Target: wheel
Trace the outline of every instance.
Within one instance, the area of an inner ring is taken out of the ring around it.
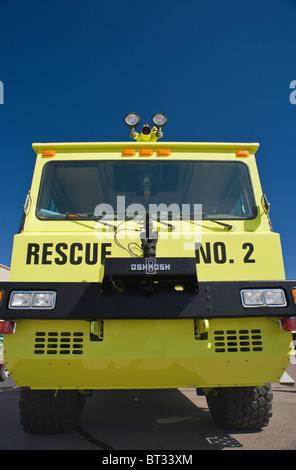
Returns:
[[[272,416],[272,404],[273,396],[270,383],[263,386],[251,387],[218,388],[211,391],[206,396],[206,398],[211,415],[216,424],[223,428],[242,429],[260,429],[268,425],[270,417]]]
[[[9,376],[10,375],[8,371],[4,365],[3,364],[1,368],[1,364],[0,366],[0,382],[4,382]]]
[[[85,401],[85,396],[74,390],[62,390],[58,391],[50,390],[38,390],[22,389],[20,393],[20,399],[19,403],[20,411],[20,420],[25,432],[33,434],[50,434],[65,433],[73,431],[79,425]]]

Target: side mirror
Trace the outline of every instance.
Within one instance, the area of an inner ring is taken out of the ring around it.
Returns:
[[[269,203],[265,194],[263,194],[261,200],[261,202],[263,209],[266,214],[268,214],[270,210],[270,203]]]

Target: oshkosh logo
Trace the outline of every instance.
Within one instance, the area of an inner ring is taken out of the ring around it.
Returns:
[[[147,274],[155,274],[159,271],[170,271],[171,267],[169,263],[157,263],[155,259],[151,258],[152,259],[146,258],[144,263],[132,263],[130,267],[131,271],[143,271]]]

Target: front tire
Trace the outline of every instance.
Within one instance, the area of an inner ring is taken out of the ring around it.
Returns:
[[[48,434],[67,433],[73,431],[79,425],[85,402],[85,396],[74,390],[61,390],[57,391],[51,390],[38,390],[22,389],[20,393],[20,399],[19,403],[20,411],[20,420],[25,432],[33,434]]]
[[[211,391],[206,396],[206,398],[211,415],[215,423],[222,428],[235,429],[260,429],[268,425],[270,417],[272,416],[272,404],[273,396],[270,383],[264,386],[252,387],[240,387],[218,388]]]

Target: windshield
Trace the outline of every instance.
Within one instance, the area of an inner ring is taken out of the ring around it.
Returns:
[[[217,219],[248,219],[256,217],[256,208],[247,165],[241,162],[225,161],[157,161],[95,161],[50,161],[44,167],[37,207],[37,216],[42,219],[62,219],[72,214],[79,218],[94,217],[96,207],[100,204],[105,204],[113,208],[115,216],[119,213],[117,197],[121,196],[120,212],[124,195],[124,208],[132,204],[141,204],[147,212],[150,204],[178,205],[182,214],[182,204],[190,208],[190,212],[194,212],[194,204],[202,204],[202,218]]]

